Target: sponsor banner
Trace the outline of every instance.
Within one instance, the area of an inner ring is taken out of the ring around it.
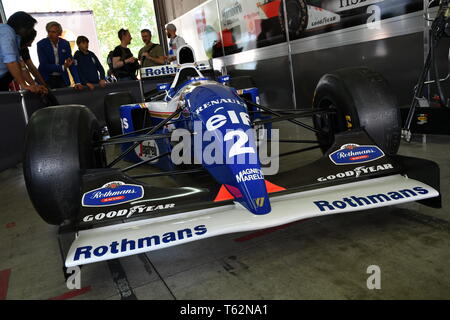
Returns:
[[[353,169],[348,171],[330,175],[325,177],[321,177],[317,179],[317,181],[322,182],[332,181],[347,178],[358,178],[364,175],[390,170],[393,170],[394,168],[395,167],[391,164],[385,164],[381,165],[368,167],[364,166]]]
[[[385,1],[383,0],[331,0],[333,1],[329,1],[325,2],[323,7],[328,10],[335,12],[340,12],[354,9],[367,6],[378,3],[383,2]]]
[[[241,183],[251,181],[264,180],[264,174],[262,170],[257,168],[253,169],[247,169],[240,172],[236,175],[236,179],[237,183]]]
[[[321,8],[310,6],[308,6],[308,12],[309,16],[308,23],[308,29],[312,29],[325,26],[327,25],[339,23],[341,19],[341,17],[337,14],[330,11],[325,10]]]
[[[200,114],[211,107],[215,106],[219,106],[225,104],[229,104],[238,105],[242,106],[246,108],[248,106],[240,99],[235,99],[231,98],[227,99],[221,98],[223,99],[215,99],[194,108],[196,114],[198,115]]]
[[[175,208],[175,204],[167,204],[163,205],[151,205],[153,206],[140,205],[132,207],[129,209],[114,210],[104,213],[100,213],[96,214],[88,215],[83,218],[83,222],[101,221],[115,218],[120,217],[128,219],[132,217],[137,214],[144,214],[149,213],[166,210]]]
[[[333,152],[329,157],[332,162],[337,165],[351,165],[371,162],[385,157],[384,153],[379,147],[370,145],[366,146],[362,146],[355,144],[347,144],[342,146],[340,150]]]
[[[180,70],[180,66],[178,65],[166,65],[162,66],[158,66],[154,67],[142,68],[141,71],[142,78],[157,77],[169,76],[177,74]],[[208,61],[204,61],[206,62],[200,62],[196,63],[196,66],[197,70],[201,71],[205,70],[209,70],[212,68],[211,67]]]
[[[371,195],[363,196],[350,196],[334,201],[330,200],[326,201],[327,200],[314,201],[314,203],[321,212],[332,212],[336,210],[344,210],[350,208],[358,208],[364,209],[365,207],[390,204],[400,200],[411,199],[430,194],[430,192],[427,188],[421,187],[413,187],[405,189],[382,193],[375,193]]]
[[[119,181],[117,182],[111,182],[105,185],[101,188],[90,191],[84,194],[82,200],[82,207],[103,207],[114,206],[138,200],[144,198],[144,188],[138,185],[126,184],[123,182]]]
[[[148,161],[154,158],[159,156],[160,154],[159,148],[157,142],[154,140],[149,140],[151,141],[146,141],[142,143],[137,147],[136,147],[135,151],[138,157],[144,161]],[[155,160],[148,163],[152,164],[158,163],[158,161],[160,160]]]
[[[130,240],[125,238],[95,247],[91,246],[84,246],[76,248],[74,254],[73,261],[77,262],[81,260],[86,260],[94,258],[101,258],[105,256],[114,257],[120,257],[122,254],[132,252],[136,250],[145,250],[163,245],[163,244],[167,245],[171,243],[175,243],[187,239],[194,237],[199,237],[206,234],[208,231],[205,225],[200,225],[190,229],[176,230],[172,232],[167,232],[163,234],[150,234],[146,237],[139,238],[134,240]]]

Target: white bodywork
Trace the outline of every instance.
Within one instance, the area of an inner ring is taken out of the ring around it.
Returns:
[[[180,70],[181,66],[177,64],[178,65],[167,65],[152,67],[144,68],[140,69],[142,79],[149,78],[155,78],[159,77],[172,76],[177,74]],[[194,64],[197,70],[201,71],[208,70],[212,70],[212,68],[209,61],[201,61]]]
[[[72,245],[66,260],[66,266],[71,267],[134,255],[166,248],[177,245],[220,235],[269,228],[309,218],[341,213],[358,211],[395,205],[436,197],[440,194],[434,189],[418,181],[398,175],[371,180],[275,197],[271,198],[272,212],[264,216],[256,216],[237,204],[202,210],[194,212],[188,212],[170,216],[133,222],[79,232],[76,239]],[[414,195],[397,199],[354,207],[347,204],[346,208],[321,211],[315,202],[328,202],[343,205],[342,199],[353,197],[369,197],[382,194],[397,193],[406,189],[411,190],[416,189],[421,191]]]

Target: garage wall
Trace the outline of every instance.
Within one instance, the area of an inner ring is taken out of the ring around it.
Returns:
[[[181,36],[193,47],[198,60],[212,59],[216,70],[226,69],[231,76],[251,75],[262,94],[261,102],[266,105],[303,108],[310,107],[315,86],[322,75],[337,69],[353,66],[364,66],[379,72],[387,78],[401,105],[408,105],[411,101],[412,91],[422,67],[424,58],[424,36],[423,0],[412,0],[348,2],[350,7],[340,8],[336,7],[340,0],[306,0],[308,4],[308,23],[302,31],[290,32],[288,37],[283,23],[284,15],[277,6],[281,1],[262,2],[258,0],[210,0],[206,1],[189,1],[189,7],[185,0],[176,8],[171,8],[173,17],[189,9],[197,2],[202,4],[171,21],[179,28]],[[438,60],[445,66],[448,62],[448,47],[443,59]],[[169,7],[175,1],[168,1]],[[375,19],[377,23],[371,24]]]
[[[207,1],[205,0],[165,0],[166,10],[168,21],[171,21],[179,17],[192,9],[205,2]]]
[[[363,66],[368,67],[384,76],[393,90],[400,106],[408,105],[412,98],[412,91],[420,74],[423,61],[423,33],[418,33],[355,44],[302,53],[293,55],[293,59],[295,83],[295,92],[299,108],[311,106],[316,85],[324,74],[343,68]],[[408,48],[408,54],[397,54],[404,51],[404,48]]]

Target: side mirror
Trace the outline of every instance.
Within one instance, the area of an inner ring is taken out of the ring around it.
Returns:
[[[171,84],[169,83],[163,83],[161,84],[157,84],[156,89],[159,92],[164,92],[170,90],[171,86]]]
[[[222,84],[226,84],[226,83],[230,82],[231,78],[231,76],[227,75],[223,76],[218,77],[217,81]]]

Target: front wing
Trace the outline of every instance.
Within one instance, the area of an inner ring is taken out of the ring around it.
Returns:
[[[440,196],[439,192],[433,188],[419,181],[400,175],[395,175],[297,193],[273,195],[271,201],[273,210],[270,214],[263,216],[252,215],[237,203],[229,204],[219,207],[187,212],[150,219],[103,227],[78,232],[75,240],[72,244],[66,258],[66,267],[72,267],[149,252],[211,237],[232,233],[250,231],[278,226],[304,219],[342,213],[358,211],[395,205],[413,201],[419,201]]]

